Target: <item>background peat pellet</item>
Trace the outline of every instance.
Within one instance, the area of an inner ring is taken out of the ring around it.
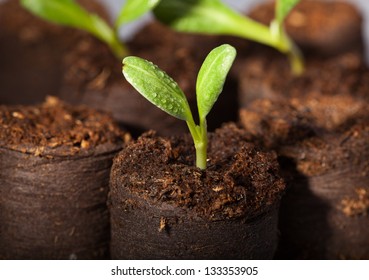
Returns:
[[[253,101],[247,109],[240,110],[241,121],[246,130],[252,135],[254,140],[271,149],[276,149],[282,174],[287,186],[286,193],[282,199],[279,218],[280,240],[276,258],[287,259],[369,259],[368,223],[369,199],[369,135],[368,106],[366,101],[354,98],[349,95],[343,96],[309,96],[276,102],[267,99]]]
[[[113,259],[272,259],[277,246],[278,234],[277,226],[279,202],[284,189],[284,182],[280,179],[278,166],[274,153],[261,151],[248,141],[244,131],[231,124],[209,134],[209,160],[206,172],[194,167],[195,153],[192,140],[188,135],[182,138],[161,138],[152,133],[148,133],[126,147],[114,160],[111,176],[109,207],[111,215],[111,253]]]
[[[52,97],[40,106],[0,106],[0,253],[0,259],[100,259],[109,257],[109,218],[106,204],[109,182],[109,175],[113,157],[124,145],[129,138],[128,134],[122,131],[114,124],[109,116],[90,109],[69,106]]]

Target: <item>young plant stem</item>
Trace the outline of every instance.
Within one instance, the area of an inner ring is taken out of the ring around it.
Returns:
[[[287,55],[289,59],[292,71],[292,73],[296,76],[297,76],[301,75],[304,71],[304,60],[302,55],[300,51],[297,47],[292,41],[288,39],[288,40],[290,43],[290,47],[288,52],[286,52]]]
[[[271,28],[251,19],[240,16],[236,17],[231,17],[232,28],[227,29],[227,34],[237,36],[255,41],[275,48],[279,51],[287,55],[290,61],[292,73],[297,76],[303,73],[304,67],[304,62],[302,54],[298,48],[289,37],[286,33],[284,29],[278,24],[272,22]],[[245,29],[244,26],[249,26],[249,28]]]
[[[112,51],[116,57],[120,60],[129,55],[129,51],[127,47],[126,47],[124,43],[121,43],[117,37],[118,36],[114,36],[114,38],[110,43],[109,45]]]
[[[284,54],[286,54],[290,62],[292,73],[297,76],[302,74],[304,70],[304,60],[302,54],[299,49],[295,44],[289,37],[282,26],[275,20],[271,24],[269,30],[276,43],[274,47]]]
[[[193,139],[196,152],[196,166],[202,170],[205,170],[207,165],[207,147],[208,143],[207,136],[207,127],[206,120],[200,120],[200,126],[196,125],[191,115],[191,118],[186,122],[187,124]]]
[[[108,45],[110,49],[116,57],[120,60],[129,55],[129,51],[125,44],[119,40],[117,32],[104,22],[102,21],[96,21],[96,26],[95,26],[89,30],[90,33]]]

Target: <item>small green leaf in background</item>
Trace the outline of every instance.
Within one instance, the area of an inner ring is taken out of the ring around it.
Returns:
[[[276,18],[279,23],[282,23],[286,17],[295,6],[300,0],[277,0],[276,3]]]
[[[116,28],[118,28],[122,25],[128,22],[132,21],[136,19],[147,12],[151,10],[158,4],[160,0],[127,0],[125,4],[121,10],[119,14],[115,24]]]
[[[139,57],[130,56],[123,59],[123,74],[127,81],[142,95],[149,101],[167,113],[179,119],[187,121],[190,118],[192,118],[191,112],[186,97],[176,82],[163,71],[152,63]]]
[[[257,41],[271,46],[274,42],[269,33],[269,28],[262,24],[244,16],[226,5],[219,0],[161,0],[159,4],[153,10],[155,16],[158,20],[176,30],[182,32],[190,32],[207,34],[240,36],[240,37]]]
[[[209,53],[201,67],[197,79],[196,89],[197,97],[197,101],[200,120],[204,120],[218,98],[223,89],[226,77],[231,67],[236,56],[236,52],[235,48],[227,44],[224,44],[214,49]]]
[[[85,30],[91,31],[93,25],[96,20],[85,10],[78,4],[73,0],[21,0],[22,5],[34,14],[42,18],[47,20],[61,25],[73,27],[78,28]]]
[[[117,57],[123,57],[127,52],[119,41],[114,31],[105,21],[95,14],[91,14],[73,0],[21,0],[21,4],[28,10],[37,16],[51,22],[70,27],[81,29],[88,32],[109,45]]]
[[[242,17],[237,13],[224,4],[219,0],[161,0],[160,2],[153,11],[157,19],[178,31],[203,33],[214,34],[219,34],[228,33],[229,29],[229,25],[232,25],[232,22],[235,17]]]

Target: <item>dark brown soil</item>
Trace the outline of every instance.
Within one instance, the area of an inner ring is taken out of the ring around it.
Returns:
[[[247,141],[245,133],[234,125],[228,125],[210,134],[209,158],[207,171],[202,171],[194,166],[194,149],[191,137],[166,139],[157,137],[154,133],[147,133],[125,148],[114,161],[111,177],[110,205],[112,228],[112,236],[111,249],[113,258],[134,259],[218,259],[273,258],[277,237],[275,216],[284,185],[278,174],[278,167],[273,153],[263,152]]]
[[[129,139],[129,135],[123,132],[113,123],[111,118],[101,113],[82,107],[72,107],[62,103],[51,96],[44,104],[35,106],[0,106],[0,227],[0,259],[99,259],[108,257],[109,250],[109,218],[106,204],[109,180],[109,175],[113,157]]]
[[[256,100],[246,109],[241,111],[241,120],[246,130],[254,135],[254,141],[259,141],[268,147],[276,149],[284,178],[287,184],[287,192],[282,200],[279,225],[281,233],[281,239],[277,258],[300,259],[369,259],[367,218],[368,206],[367,188],[369,181],[369,137],[368,109],[366,103],[349,96],[307,96],[286,101]]]
[[[363,36],[362,38],[363,21],[362,16],[358,10],[354,5],[344,1],[319,1],[303,0],[296,6],[287,18],[285,22],[286,31],[306,55],[334,56],[340,54],[348,52],[357,52],[362,54],[364,49]],[[275,14],[275,3],[270,1],[256,6],[250,13],[250,17],[265,24],[269,25]]]

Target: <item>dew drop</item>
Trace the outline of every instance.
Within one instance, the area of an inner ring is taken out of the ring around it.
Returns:
[[[171,81],[170,86],[175,89],[177,86],[178,85],[174,82],[172,82]]]

